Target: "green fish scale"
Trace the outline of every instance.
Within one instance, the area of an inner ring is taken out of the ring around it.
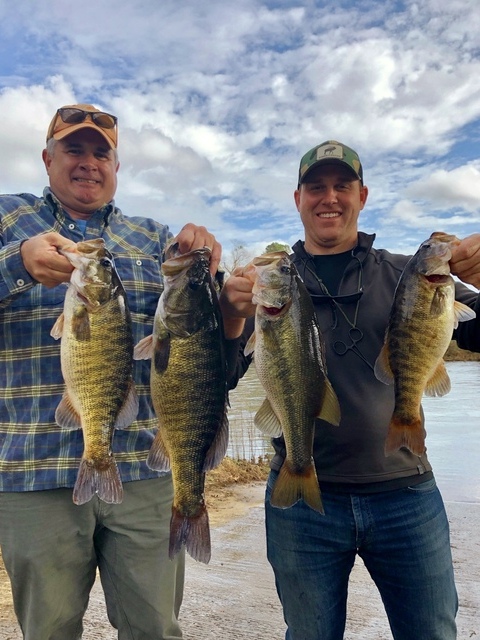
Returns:
[[[274,410],[282,425],[288,457],[295,470],[304,470],[310,464],[314,431],[314,419],[320,409],[325,391],[325,374],[320,363],[322,362],[317,341],[313,333],[313,325],[306,316],[302,318],[293,304],[288,313],[275,321],[266,321],[261,332],[262,339],[255,344],[255,359],[258,375]]]
[[[395,415],[407,423],[418,418],[418,409],[426,384],[449,345],[453,329],[453,323],[448,311],[447,301],[449,296],[447,289],[451,284],[439,288],[445,304],[439,305],[441,313],[431,314],[432,302],[435,292],[431,287],[413,286],[410,280],[409,291],[405,295],[416,299],[415,313],[410,314],[408,318],[403,318],[403,311],[401,306],[392,318],[389,328],[389,360],[392,371],[396,376],[395,394],[396,402]]]
[[[175,505],[183,515],[196,515],[203,502],[205,473],[203,469],[206,455],[226,414],[226,380],[225,361],[218,342],[222,340],[221,330],[209,331],[202,330],[187,338],[171,338],[169,363],[165,373],[160,375],[152,369],[152,395],[164,438],[168,446],[175,489]]]
[[[68,367],[65,378],[70,395],[81,415],[85,441],[85,456],[94,461],[101,461],[109,455],[114,423],[123,404],[131,376],[132,368],[133,338],[117,302],[113,300],[96,312],[89,314],[90,326],[90,339],[85,341],[76,339],[71,331],[71,327],[66,326],[68,339],[61,346],[67,350]]]

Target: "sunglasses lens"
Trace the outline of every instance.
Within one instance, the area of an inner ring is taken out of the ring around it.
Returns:
[[[91,115],[93,122],[99,126],[106,129],[114,128],[116,123],[116,118],[109,114],[101,112],[93,112],[89,115]]]
[[[76,108],[64,108],[57,110],[63,122],[69,124],[75,124],[80,123],[84,121],[86,117],[86,112]]]
[[[58,113],[62,121],[67,124],[76,124],[84,122],[89,115],[95,124],[105,129],[110,129],[115,127],[117,119],[113,116],[104,112],[92,112],[83,110],[76,108],[60,108]]]

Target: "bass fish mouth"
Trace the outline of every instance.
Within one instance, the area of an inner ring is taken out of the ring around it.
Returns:
[[[449,281],[449,275],[443,274],[432,274],[428,275],[425,275],[425,279],[429,282],[433,284],[440,284],[445,283]]]
[[[284,305],[280,307],[271,307],[262,305],[262,309],[265,314],[273,317],[278,316],[285,312],[287,305]]]
[[[270,304],[265,300],[255,300],[255,296],[253,302],[256,303],[264,316],[269,317],[273,319],[282,317],[289,311],[292,305],[292,300],[291,298],[282,304],[280,300],[276,301],[271,301]]]

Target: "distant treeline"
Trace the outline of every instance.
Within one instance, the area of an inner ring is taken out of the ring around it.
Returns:
[[[455,341],[452,340],[448,349],[445,355],[444,360],[449,361],[480,361],[480,353],[474,353],[467,350],[460,349],[457,345]]]

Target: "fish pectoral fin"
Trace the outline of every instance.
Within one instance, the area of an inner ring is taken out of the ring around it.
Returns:
[[[148,359],[152,358],[153,352],[153,334],[149,335],[140,340],[134,348],[133,359],[136,360]]]
[[[455,300],[454,305],[454,311],[455,315],[454,328],[457,328],[459,322],[462,322],[470,320],[476,317],[476,314],[474,310],[460,302]]]
[[[444,363],[443,358],[438,364],[433,374],[427,382],[424,392],[426,396],[444,396],[451,390],[451,384],[449,376]]]
[[[340,424],[341,412],[338,398],[329,380],[325,379],[325,392],[321,408],[317,416],[318,418],[328,422],[336,427]]]
[[[85,305],[77,308],[72,317],[71,328],[72,333],[75,338],[79,341],[88,341],[91,335],[90,326],[90,320],[88,311]]]
[[[382,348],[379,355],[376,360],[374,367],[374,373],[378,380],[387,385],[391,385],[394,381],[393,373],[390,366],[389,359],[389,349],[386,343],[385,343]]]
[[[225,406],[225,412],[219,428],[211,445],[206,455],[204,463],[203,470],[205,472],[215,468],[219,465],[225,456],[228,447],[229,427],[227,412]]]
[[[161,426],[159,428],[149,451],[147,459],[147,466],[151,469],[162,472],[166,472],[170,470],[171,467],[170,462],[170,458],[167,446],[163,438]]]
[[[65,392],[55,412],[55,420],[60,427],[71,430],[82,429],[81,418],[73,406],[68,392]]]
[[[264,433],[272,437],[279,437],[283,431],[281,424],[268,399],[266,397],[262,404],[258,410],[254,418],[254,423],[256,427]]]
[[[64,321],[65,317],[63,311],[58,318],[53,326],[50,334],[53,338],[57,340],[61,338],[63,334],[64,325]]]
[[[247,356],[253,353],[255,349],[256,334],[252,333],[246,344],[244,348],[244,355]]]
[[[155,370],[159,375],[165,372],[168,366],[168,362],[170,357],[171,340],[169,336],[167,338],[161,339],[156,340],[154,348],[153,359]]]
[[[114,428],[119,429],[124,429],[129,427],[133,423],[137,416],[139,408],[139,400],[134,381],[132,379],[129,384],[129,389],[124,403],[117,417]]]

